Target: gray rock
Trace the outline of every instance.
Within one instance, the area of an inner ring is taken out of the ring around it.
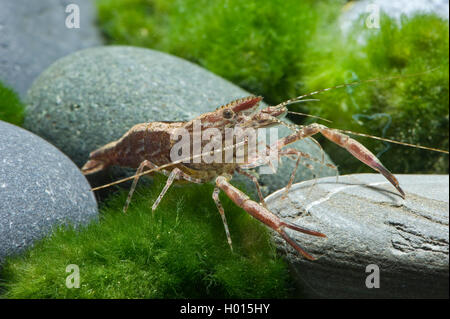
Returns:
[[[30,246],[36,240],[50,233],[54,226],[70,223],[75,226],[81,225],[97,218],[98,214],[96,201],[87,181],[72,161],[53,146],[37,136],[25,130],[5,122],[0,121],[0,263],[8,256],[15,254]]]
[[[100,34],[95,25],[96,14],[94,2],[87,0],[41,0],[37,1],[17,0],[2,0],[0,6],[0,80],[15,90],[24,98],[26,93],[32,82],[41,72],[57,59],[77,50],[88,47],[102,45],[102,40]],[[78,5],[80,9],[80,29],[68,29],[65,24],[66,18],[69,14],[65,12],[66,6],[73,3]]]
[[[311,262],[301,257],[277,237],[277,241],[283,251],[287,251],[287,259],[297,280],[303,288],[306,296],[313,297],[342,298],[449,298],[449,175],[397,175],[401,185],[406,194],[406,200],[402,199],[393,187],[379,174],[359,174],[352,175],[340,176],[338,182],[333,178],[323,178],[294,185],[289,194],[289,200],[281,200],[281,191],[271,194],[266,200],[272,211],[303,226],[325,233],[329,238],[324,239],[296,233],[291,233],[301,245],[318,259]],[[380,288],[366,288],[366,278],[374,271],[366,272],[366,267],[371,264],[378,265],[380,274]]]
[[[118,139],[135,124],[152,121],[186,121],[238,98],[250,95],[249,93],[204,69],[182,59],[163,53],[147,49],[121,46],[110,46],[79,51],[56,62],[44,72],[34,83],[28,94],[25,127],[48,140],[69,156],[79,167],[85,163],[91,151],[111,141]],[[294,164],[292,160],[287,159],[284,166],[277,174],[264,176],[261,180],[266,186],[265,193],[275,190],[288,182],[290,171]],[[293,145],[321,160],[321,150],[312,142],[306,139]],[[320,176],[336,175],[336,172],[321,164],[313,162],[315,168],[314,172]],[[308,170],[299,169],[296,177],[297,181],[311,178],[314,174]],[[290,133],[289,129],[282,127],[279,132],[280,137]],[[325,154],[325,162],[331,161]]]

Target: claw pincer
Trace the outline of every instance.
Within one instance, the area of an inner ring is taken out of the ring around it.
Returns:
[[[304,228],[289,222],[281,220],[281,219],[261,205],[252,200],[240,190],[231,185],[227,179],[223,176],[216,177],[216,184],[221,190],[225,192],[230,199],[238,206],[242,208],[252,216],[265,224],[277,232],[294,248],[305,257],[310,260],[314,260],[316,259],[309,254],[294,240],[285,232],[285,227],[310,235],[321,237],[327,237],[324,234]]]
[[[125,167],[138,168],[124,208],[126,212],[138,180],[145,168],[159,170],[168,176],[166,184],[151,209],[155,210],[172,183],[178,180],[183,180],[195,183],[206,183],[214,180],[216,184],[212,197],[221,215],[229,245],[232,249],[231,238],[224,211],[219,199],[219,194],[222,190],[236,205],[275,231],[300,254],[310,260],[316,259],[308,253],[286,232],[287,228],[313,236],[327,237],[322,233],[304,228],[280,218],[267,209],[257,179],[244,170],[268,164],[268,156],[247,156],[246,163],[191,161],[194,157],[185,158],[189,161],[171,161],[171,151],[176,142],[172,140],[172,134],[181,128],[186,131],[190,141],[195,143],[196,127],[203,130],[212,129],[222,134],[229,128],[243,128],[256,129],[280,125],[284,125],[296,132],[278,140],[272,145],[265,145],[267,150],[276,149],[279,156],[297,156],[297,161],[289,183],[286,188],[286,193],[292,184],[301,156],[310,159],[309,155],[293,149],[281,149],[293,142],[310,137],[318,133],[350,152],[356,158],[385,176],[404,197],[406,197],[397,180],[370,151],[357,141],[338,131],[316,123],[301,127],[282,122],[281,119],[287,112],[286,104],[298,100],[302,97],[284,102],[276,106],[271,106],[258,110],[259,103],[263,98],[251,96],[234,101],[211,112],[203,114],[191,121],[185,122],[157,122],[137,124],[120,139],[106,145],[91,153],[89,160],[82,168],[84,174],[91,174],[113,165]],[[229,182],[234,172],[245,175],[253,180],[258,191],[260,203],[255,202]],[[201,157],[210,152],[196,155]],[[204,146],[202,139],[199,146]],[[222,138],[222,145],[227,144]],[[249,149],[248,140],[245,146]]]

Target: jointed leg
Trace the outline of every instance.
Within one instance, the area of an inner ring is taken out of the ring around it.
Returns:
[[[310,260],[316,259],[310,255],[285,232],[285,227],[310,235],[321,237],[326,237],[324,234],[304,228],[298,226],[292,223],[282,220],[264,207],[253,201],[245,194],[230,184],[227,178],[223,176],[218,176],[216,179],[216,186],[225,192],[230,199],[237,205],[242,208],[248,213],[268,226],[279,233],[289,244],[305,257]]]
[[[175,179],[184,179],[194,183],[203,183],[203,181],[192,177],[186,174],[178,168],[174,168],[171,172],[163,189],[159,195],[157,199],[152,206],[152,211],[156,210],[157,207],[165,194]]]
[[[279,151],[279,156],[294,156],[296,161],[296,163],[294,168],[292,172],[288,183],[286,187],[285,188],[285,193],[283,196],[284,199],[286,197],[292,185],[295,178],[296,171],[298,170],[298,167],[301,162],[301,158],[305,158],[309,160],[321,163],[326,166],[336,171],[337,173],[337,167],[329,163],[325,163],[321,162],[317,159],[313,158],[308,154],[292,148],[286,148],[288,149],[283,149]],[[303,165],[312,171],[314,170],[314,167],[307,163],[302,163],[302,166]]]
[[[145,167],[149,167],[150,169],[157,168],[157,166],[151,162],[147,160],[144,160],[139,166],[136,172],[136,175],[134,179],[129,193],[125,204],[123,208],[123,212],[126,213],[127,210],[131,201],[132,196],[136,187],[138,181],[140,177],[139,174],[142,173],[142,172]]]
[[[215,187],[214,191],[212,196],[215,203],[217,207],[222,218],[222,219],[224,225],[225,231],[229,245],[230,245],[231,251],[233,251],[231,238],[230,234],[225,215],[224,210],[221,204],[219,197],[220,189],[217,187]]]
[[[239,174],[244,175],[250,178],[254,183],[255,184],[260,202],[263,206],[267,208],[264,198],[261,191],[259,183],[257,178],[249,173],[239,168],[236,170]]]
[[[300,129],[295,133],[285,137],[277,141],[277,146],[279,150],[283,147],[296,141],[313,135],[319,133],[320,133],[328,139],[338,145],[344,148],[348,151],[355,157],[370,167],[379,172],[397,189],[404,199],[405,194],[399,185],[398,181],[392,173],[387,170],[374,154],[373,154],[364,146],[355,140],[346,135],[322,125],[316,123],[304,127]]]
[[[297,158],[295,166],[292,172],[288,183],[285,188],[285,192],[283,196],[282,195],[282,199],[286,198],[293,183],[296,173],[299,164],[302,156],[302,152],[298,151],[294,149],[288,149],[283,151],[286,153],[280,155],[287,155],[296,154],[297,156]]]

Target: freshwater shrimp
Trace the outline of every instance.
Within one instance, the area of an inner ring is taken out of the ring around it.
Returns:
[[[222,190],[236,205],[242,208],[248,213],[274,230],[301,255],[310,260],[316,259],[285,232],[286,227],[316,237],[327,237],[323,233],[302,227],[280,218],[271,212],[266,205],[257,179],[245,170],[265,165],[270,165],[273,160],[278,160],[283,156],[296,157],[297,161],[288,184],[285,189],[287,194],[293,181],[300,159],[310,156],[294,148],[286,148],[289,144],[302,139],[309,138],[318,133],[346,150],[359,160],[384,176],[395,188],[401,197],[405,199],[405,194],[396,178],[370,150],[346,134],[353,134],[420,148],[447,153],[447,151],[405,143],[354,132],[329,128],[324,125],[315,123],[303,126],[285,123],[281,120],[288,112],[287,105],[303,101],[307,97],[333,89],[378,80],[376,79],[344,84],[317,91],[288,100],[277,105],[258,109],[263,97],[251,96],[236,100],[186,122],[155,122],[136,124],[118,140],[109,143],[90,153],[89,159],[82,168],[82,172],[86,175],[98,172],[112,166],[130,167],[138,170],[134,176],[92,189],[97,190],[130,180],[134,180],[124,207],[126,212],[140,176],[158,171],[168,176],[166,184],[151,208],[156,209],[169,188],[176,179],[199,184],[213,182],[215,186],[212,196],[222,219],[228,243],[232,251],[232,242],[224,210],[219,199],[219,194]],[[239,143],[232,143],[227,146],[226,131],[231,129],[254,130],[275,126],[284,124],[294,132],[269,145],[264,145],[264,151],[256,155],[255,145],[251,145],[248,136]],[[257,188],[260,204],[254,201],[229,182],[235,172],[251,178]],[[213,138],[204,140],[197,134],[207,131],[215,133],[215,141],[221,146],[212,150],[189,154],[193,144],[198,143],[202,151],[210,144]],[[188,155],[174,160],[173,151],[175,147],[189,149]],[[188,135],[186,144],[180,143],[180,139],[173,139],[181,131]],[[244,150],[244,161],[236,161],[239,147]],[[217,155],[218,161],[205,161],[206,156]],[[231,150],[231,160],[226,158],[226,150]]]

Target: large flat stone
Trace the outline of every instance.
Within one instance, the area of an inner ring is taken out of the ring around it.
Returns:
[[[78,226],[86,224],[92,220],[96,220],[98,215],[97,204],[89,185],[87,181],[73,162],[57,149],[39,137],[19,127],[0,121],[0,263],[8,256],[16,254],[31,246],[35,240],[51,233],[52,229],[58,225],[67,224]]]
[[[338,182],[333,178],[324,178],[297,184],[292,187],[287,200],[281,199],[282,189],[266,198],[270,210],[300,225],[325,233],[329,238],[323,239],[297,233],[290,232],[303,247],[319,259],[313,262],[304,259],[277,237],[277,241],[283,251],[287,251],[287,258],[296,278],[303,288],[307,296],[333,298],[448,298],[449,286],[449,175],[397,175],[401,186],[406,193],[406,200],[402,199],[393,187],[380,174],[359,174],[340,176]],[[378,265],[380,272],[380,288],[367,289],[365,282],[367,277],[366,267],[371,264]]]

